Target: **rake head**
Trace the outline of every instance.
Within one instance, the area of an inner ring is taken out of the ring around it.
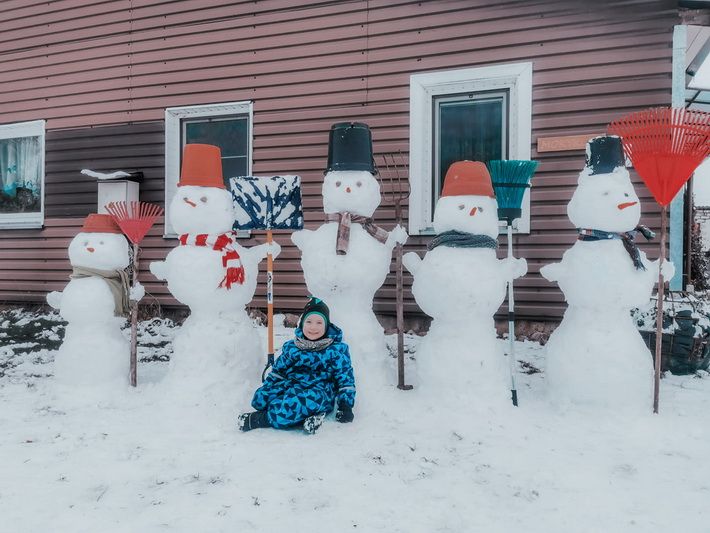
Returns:
[[[111,202],[105,208],[114,219],[125,234],[133,244],[139,244],[153,225],[158,217],[163,213],[163,209],[157,205],[144,202],[130,202],[123,201],[119,202]]]
[[[613,121],[608,128],[608,133],[620,136],[626,154],[658,203],[663,206],[668,205],[704,159],[710,155],[710,113],[695,110],[662,107],[648,109],[632,113]]]

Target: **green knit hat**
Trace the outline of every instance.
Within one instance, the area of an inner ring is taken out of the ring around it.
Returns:
[[[329,313],[329,308],[323,301],[315,297],[311,296],[302,313],[299,323],[299,327],[303,329],[304,322],[308,315],[317,314],[323,318],[325,322],[325,329],[327,330],[330,324]]]

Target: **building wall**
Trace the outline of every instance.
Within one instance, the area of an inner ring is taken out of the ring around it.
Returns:
[[[667,2],[632,2],[427,0],[287,1],[234,2],[223,0],[120,0],[116,2],[7,0],[3,3],[0,105],[3,123],[47,119],[46,226],[43,230],[0,230],[0,301],[41,301],[47,291],[61,289],[69,274],[65,248],[84,216],[95,209],[96,183],[79,174],[81,168],[141,170],[147,175],[141,190],[141,200],[163,204],[164,112],[165,107],[247,100],[254,100],[254,174],[296,173],[302,175],[307,228],[322,223],[320,190],[330,124],[344,120],[366,121],[372,128],[376,155],[401,151],[406,157],[409,144],[409,76],[414,73],[523,61],[533,61],[533,158],[541,161],[532,192],[531,234],[515,237],[516,253],[528,259],[530,273],[515,285],[518,314],[533,319],[558,319],[565,308],[561,292],[538,274],[541,265],[560,259],[577,235],[566,216],[566,206],[584,162],[583,150],[536,153],[538,138],[601,133],[611,119],[634,109],[670,103],[672,29],[678,18]],[[278,236],[285,253],[276,263],[276,306],[281,309],[299,308],[305,294],[297,252],[285,235]],[[144,261],[161,258],[175,243],[162,238],[159,226],[145,242]],[[375,309],[382,313],[394,312],[394,275],[376,296]],[[660,215],[644,186],[638,185],[646,225],[659,227]],[[173,303],[164,286],[145,273],[148,288],[164,305]],[[393,207],[384,205],[376,212],[376,221],[386,228],[393,227]],[[414,237],[406,248],[423,252],[427,238]],[[419,312],[410,295],[406,296],[407,311]],[[644,246],[652,257],[658,248]],[[256,303],[263,303],[263,285]]]

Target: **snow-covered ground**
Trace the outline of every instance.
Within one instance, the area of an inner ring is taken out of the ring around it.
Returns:
[[[64,326],[57,315],[15,311],[0,314],[0,531],[17,532],[149,532],[158,531],[211,532],[343,532],[523,532],[710,531],[710,467],[708,463],[710,378],[704,373],[699,376],[669,376],[661,382],[661,414],[627,418],[619,414],[554,408],[545,395],[544,347],[530,342],[517,343],[520,408],[490,409],[475,390],[461,391],[456,403],[445,403],[437,392],[418,387],[408,393],[394,388],[359,393],[353,424],[337,424],[331,417],[314,437],[298,431],[257,430],[244,434],[235,430],[235,414],[248,408],[249,391],[242,391],[243,405],[230,405],[219,401],[196,405],[161,386],[175,326],[168,319],[141,323],[139,387],[97,404],[76,393],[57,397],[52,381],[53,359]],[[417,337],[408,337],[410,375],[415,383]],[[289,337],[290,331],[279,327],[277,345]],[[461,372],[468,372],[465,354],[461,355]]]

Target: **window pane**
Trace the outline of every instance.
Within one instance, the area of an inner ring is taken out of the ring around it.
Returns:
[[[19,138],[0,140],[0,184],[2,188],[0,192],[0,213],[37,213],[41,212],[42,178],[40,143],[40,137],[23,137]]]
[[[438,106],[439,142],[439,179],[437,195],[441,192],[446,171],[453,162],[462,160],[485,161],[505,158],[503,147],[505,143],[504,134],[504,100],[501,96],[497,98],[448,102],[440,102]]]
[[[183,121],[184,127],[184,143],[198,143],[215,145],[221,148],[223,175],[227,186],[227,181],[230,177],[248,174],[247,164],[248,150],[248,118],[243,116],[238,118],[218,119],[199,119],[192,121]]]
[[[248,175],[247,162],[247,157],[239,157],[237,158],[230,158],[222,159],[223,175],[225,179],[225,182],[228,182],[229,178]]]

